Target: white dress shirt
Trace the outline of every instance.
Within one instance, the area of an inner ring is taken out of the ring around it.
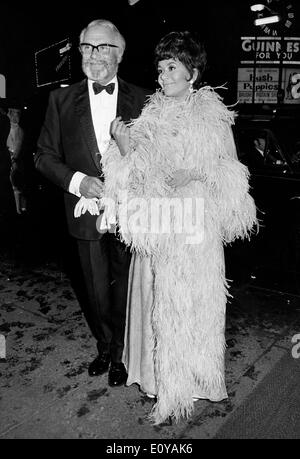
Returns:
[[[93,85],[94,81],[88,79],[88,89],[91,109],[92,119],[96,137],[98,147],[100,154],[104,153],[108,147],[111,138],[110,129],[111,122],[116,118],[117,108],[118,86],[118,81],[116,75],[109,83],[115,83],[115,88],[113,94],[109,94],[104,90],[100,93],[96,95],[94,94]],[[79,197],[81,196],[79,189],[82,179],[87,175],[77,170],[74,174],[70,182],[69,188],[69,192]]]
[[[256,147],[256,150],[260,153],[263,158],[264,156],[264,150],[262,150]]]

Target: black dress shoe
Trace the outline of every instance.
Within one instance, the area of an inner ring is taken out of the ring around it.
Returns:
[[[103,353],[98,355],[94,361],[90,364],[88,370],[88,374],[91,376],[98,376],[103,374],[108,371],[109,366],[110,362],[110,355],[105,353]]]
[[[111,363],[111,365],[109,371],[108,380],[108,384],[113,387],[124,385],[126,381],[128,376],[125,368],[123,364],[124,363]]]

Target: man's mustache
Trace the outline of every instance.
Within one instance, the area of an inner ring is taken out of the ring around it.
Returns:
[[[104,65],[108,65],[108,62],[106,61],[101,61],[103,60],[100,61],[96,60],[98,61],[94,60],[88,60],[87,62],[86,60],[86,65],[89,64],[95,64]]]

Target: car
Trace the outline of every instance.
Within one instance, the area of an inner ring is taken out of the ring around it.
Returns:
[[[290,116],[281,117],[270,115],[237,115],[236,123],[233,129],[239,160],[248,167],[250,175],[249,181],[251,194],[255,200],[260,227],[258,234],[253,236],[250,241],[234,243],[231,249],[227,249],[229,261],[232,257],[238,266],[248,264],[248,270],[253,271],[257,265],[264,265],[284,271],[300,272],[300,121],[300,117]]]

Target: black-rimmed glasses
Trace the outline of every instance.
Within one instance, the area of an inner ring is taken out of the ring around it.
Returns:
[[[105,43],[95,45],[88,43],[82,43],[79,45],[79,49],[81,53],[81,54],[85,56],[90,55],[96,50],[98,54],[105,55],[109,55],[110,53],[110,49],[113,48],[118,48],[118,46],[113,44]]]

